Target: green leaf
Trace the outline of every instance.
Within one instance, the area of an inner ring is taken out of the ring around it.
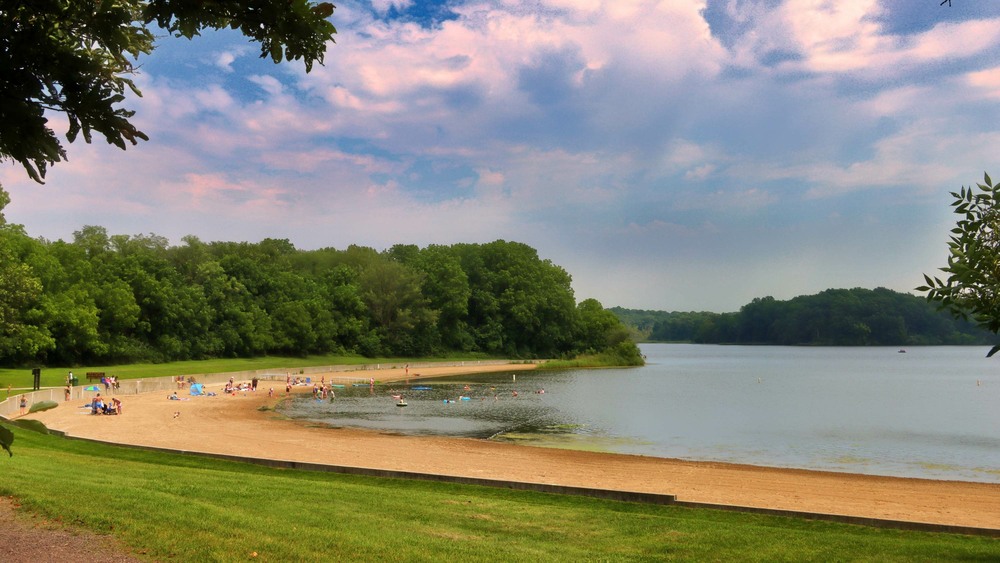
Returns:
[[[336,29],[327,19],[335,11],[332,3],[309,0],[211,0],[127,0],[81,1],[59,0],[46,2],[0,2],[0,31],[3,35],[1,51],[5,63],[0,82],[4,95],[0,110],[0,161],[9,158],[21,164],[31,178],[41,183],[48,167],[67,157],[44,116],[50,112],[64,113],[70,124],[65,137],[72,143],[81,137],[89,143],[96,132],[121,149],[146,137],[127,122],[133,112],[117,107],[126,101],[125,94],[142,95],[130,78],[136,71],[135,58],[152,52],[156,41],[165,37],[197,37],[203,29],[239,29],[250,40],[262,46],[261,57],[269,56],[276,62],[302,59],[308,71],[314,62],[321,62]],[[153,34],[154,25],[168,32],[167,36]]]
[[[316,17],[325,19],[329,17],[333,14],[335,6],[331,3],[323,2],[312,8],[312,12]]]

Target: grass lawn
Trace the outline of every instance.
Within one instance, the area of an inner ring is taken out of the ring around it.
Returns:
[[[887,561],[1000,560],[1000,539],[887,530],[786,518],[604,501],[594,499],[458,485],[273,469],[175,454],[154,453],[70,440],[15,428],[14,458],[0,457],[0,494],[16,497],[26,508],[47,517],[115,536],[150,559],[186,561],[442,561],[622,561],[645,560],[716,561]]]

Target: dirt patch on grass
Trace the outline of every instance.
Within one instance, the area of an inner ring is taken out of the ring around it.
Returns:
[[[103,563],[129,563],[145,561],[132,554],[113,537],[100,535],[65,523],[42,518],[35,515],[18,513],[16,500],[0,496],[0,561],[7,563],[26,563],[80,561],[99,561]]]

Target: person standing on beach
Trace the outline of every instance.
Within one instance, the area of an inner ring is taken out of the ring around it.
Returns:
[[[27,410],[27,401],[26,397],[22,394],[20,401],[20,414],[22,415],[26,414]]]

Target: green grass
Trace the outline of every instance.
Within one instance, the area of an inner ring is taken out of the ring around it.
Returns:
[[[15,428],[14,458],[0,458],[0,494],[15,496],[28,510],[52,519],[113,535],[138,552],[157,560],[200,561],[241,561],[257,551],[257,561],[637,561],[666,560],[689,561],[892,561],[997,560],[1000,556],[1000,539],[886,530],[796,519],[626,503],[480,487],[274,469],[183,455],[148,452],[63,439]]]
[[[539,366],[538,369],[543,370],[582,369],[596,368],[597,369],[618,368],[637,367],[631,366],[623,365],[620,359],[611,356],[593,355],[588,355],[566,360],[549,360]]]

